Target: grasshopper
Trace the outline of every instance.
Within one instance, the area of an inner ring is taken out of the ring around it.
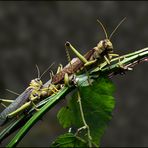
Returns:
[[[71,60],[68,65],[67,65],[62,69],[57,74],[53,76],[52,81],[53,85],[54,84],[62,83],[63,80],[65,84],[69,85],[69,81],[72,81],[74,77],[73,76],[81,70],[85,69],[88,66],[90,66],[90,68],[98,66],[100,68],[101,68],[100,65],[105,62],[107,63],[105,64],[110,64],[110,60],[115,56],[119,56],[118,54],[114,54],[113,51],[113,46],[111,41],[110,40],[112,36],[120,25],[125,19],[125,17],[117,26],[113,31],[110,36],[109,39],[107,33],[102,23],[98,20],[104,31],[106,37],[105,39],[100,41],[96,46],[87,52],[84,56],[82,55],[68,42],[65,43],[66,48],[70,48],[77,57]],[[87,133],[89,141],[89,147],[92,147],[91,141],[92,139],[90,132],[89,127],[86,122],[84,117],[82,104],[81,101],[80,93],[78,91],[78,100],[81,116],[84,126],[78,129],[76,133],[77,133],[84,129],[87,129]],[[75,80],[75,83],[78,87],[78,84]],[[90,81],[88,81],[89,83],[90,85]],[[89,80],[89,77],[88,78]]]
[[[108,36],[105,28],[102,23],[98,20],[97,20],[100,24],[103,29],[103,30],[105,34],[105,39],[100,41],[96,46],[87,52],[84,56],[79,53],[70,43],[71,42],[66,42],[65,44],[66,48],[70,48],[77,57],[78,58],[73,58],[69,63],[68,65],[67,65],[56,74],[52,77],[52,79],[51,83],[56,84],[64,82],[67,83],[66,80],[75,73],[76,73],[80,70],[84,69],[85,67],[89,66],[93,67],[95,64],[99,64],[98,65],[103,62],[106,61],[107,64],[110,64],[110,61],[113,56],[119,56],[118,54],[114,54],[113,51],[113,46],[111,41],[110,40],[113,35],[117,29],[125,19],[125,17],[117,26],[113,31],[109,37]]]
[[[48,82],[43,85],[43,84],[39,77],[31,81],[28,88],[19,96],[16,99],[16,100],[11,103],[8,107],[4,109],[0,115],[0,125],[3,125],[7,120],[7,119],[17,115],[21,112],[25,110],[32,105],[38,110],[35,105],[34,102],[42,98],[42,97],[46,97],[56,93],[59,90],[56,88],[59,88],[58,84],[64,83],[65,84],[69,83],[67,79],[68,79],[80,70],[81,70],[88,66],[93,66],[102,62],[106,61],[107,64],[110,64],[110,61],[113,56],[118,56],[117,54],[113,54],[113,46],[110,40],[112,38],[111,37],[119,26],[125,19],[123,19],[117,26],[111,34],[109,38],[105,29],[105,28],[102,23],[98,20],[104,31],[106,37],[105,39],[100,41],[96,46],[87,52],[84,56],[79,53],[69,42],[66,42],[65,47],[70,49],[76,54],[77,58],[72,59],[63,69],[62,66],[59,67],[56,74],[51,76],[53,77],[48,81]]]
[[[37,111],[36,104],[35,106],[34,102],[42,98],[53,94],[57,91],[59,91],[53,85],[49,85],[45,87],[42,82],[41,79],[44,73],[39,77],[39,70],[37,66],[38,74],[38,78],[32,79],[29,85],[25,91],[17,97],[14,101],[10,100],[5,100],[5,102],[10,102],[11,104],[3,110],[0,114],[0,126],[4,125],[6,123],[7,119],[17,115],[21,112],[25,110],[32,105],[34,106]],[[49,67],[50,68],[52,65]],[[2,99],[1,101],[3,101]]]
[[[28,101],[30,97],[31,98],[34,94],[35,96],[35,91],[36,89],[40,89],[40,88],[42,84],[42,82],[37,80],[38,79],[35,79],[31,81],[29,85],[31,85],[20,95],[7,107],[1,112],[0,117],[0,125],[2,125],[6,122],[8,115],[12,113],[22,106],[22,105]]]

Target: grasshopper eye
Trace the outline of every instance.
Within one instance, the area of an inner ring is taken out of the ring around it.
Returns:
[[[103,46],[105,49],[112,50],[113,48],[113,46],[110,40],[104,40],[103,42]]]
[[[102,44],[104,48],[107,48],[108,46],[107,42],[105,41],[103,41]]]
[[[40,81],[40,78],[37,78],[36,81]]]

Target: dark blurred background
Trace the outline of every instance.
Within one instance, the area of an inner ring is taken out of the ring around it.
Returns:
[[[61,62],[64,66],[67,62],[64,46],[65,41],[70,41],[82,54],[96,45],[100,39],[104,39],[104,34],[96,19],[100,19],[107,29],[107,33],[111,33],[118,23],[125,17],[127,17],[126,21],[119,28],[112,38],[112,42],[114,46],[114,51],[119,54],[125,54],[148,46],[148,2],[116,2],[118,1],[92,2],[88,1],[70,2],[59,1],[53,2],[13,2],[9,1],[3,2],[1,0],[0,5],[0,97],[9,99],[17,97],[4,90],[7,88],[14,91],[20,93],[27,87],[31,79],[37,77],[37,71],[35,67],[35,63],[39,66],[41,73],[53,62],[56,62],[52,70],[56,70],[57,65]],[[148,94],[147,89],[148,77],[148,63],[143,63],[135,67],[134,71],[126,73],[126,75],[113,77],[113,81],[117,88],[115,96],[116,98],[116,107],[113,114],[113,118],[103,136],[101,146],[148,146]],[[56,137],[65,132],[58,123],[56,116],[57,112],[64,101],[63,100],[55,107],[43,117],[43,121],[39,121],[30,131],[20,143],[18,146],[49,146],[50,144]],[[43,79],[45,83],[49,78],[49,74],[46,74]],[[1,144],[4,145],[8,141],[6,140]]]

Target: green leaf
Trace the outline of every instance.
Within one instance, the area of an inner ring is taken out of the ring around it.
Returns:
[[[71,126],[73,117],[71,115],[71,111],[68,107],[64,107],[59,111],[57,116],[61,125],[63,125],[63,128],[66,128]],[[68,119],[70,120],[67,120]]]
[[[79,137],[74,135],[71,133],[67,133],[65,134],[60,136],[52,143],[51,147],[88,147],[87,143],[85,142],[87,141],[85,141]]]
[[[96,81],[95,80],[91,86],[84,87],[80,87],[78,88],[81,98],[82,105],[85,119],[90,129],[90,132],[93,140],[96,144],[100,144],[100,139],[102,136],[108,124],[112,117],[112,112],[114,108],[115,104],[115,101],[113,95],[115,88],[111,81],[107,78],[103,77],[99,77]],[[80,112],[79,105],[77,99],[77,93],[74,93],[73,97],[69,100],[68,106],[61,109],[58,114],[58,118],[60,123],[64,128],[67,127],[73,126],[79,128],[83,126],[84,126],[82,120]],[[86,136],[81,137],[85,139]]]

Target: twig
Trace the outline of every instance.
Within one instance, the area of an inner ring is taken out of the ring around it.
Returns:
[[[91,76],[98,76],[99,78],[100,73],[104,73],[110,76],[114,76],[116,74],[120,74],[121,72],[129,70],[129,68],[133,67],[138,64],[145,61],[148,61],[148,48],[144,48],[135,52],[121,56],[117,58],[112,59],[110,65],[107,65],[103,63],[104,64],[101,69],[97,67],[90,72]],[[60,93],[59,92],[57,97],[53,97],[51,100],[52,97],[49,97],[50,101],[45,104],[44,105],[41,110],[32,116],[28,121],[21,129],[11,141],[7,146],[15,146],[25,135],[29,130],[43,115],[44,114],[52,107],[57,104],[57,103],[61,98],[62,96],[67,94],[67,92],[69,92],[74,88],[65,88],[65,91],[63,88]],[[87,80],[88,78],[86,74],[84,74],[77,76],[77,80],[80,84]],[[89,141],[91,139],[90,132],[88,129],[88,137]],[[17,129],[18,128],[13,126],[10,128],[15,128]],[[120,63],[123,67],[122,69],[119,65],[120,65]],[[88,126],[88,125],[83,121],[85,124],[87,128]],[[3,136],[4,138],[5,134],[3,131]],[[29,114],[25,117],[29,116]],[[84,117],[83,113],[82,116]],[[83,111],[82,109],[81,113]],[[8,130],[11,131],[11,129]],[[14,131],[15,129],[13,130]]]
[[[81,101],[80,93],[78,91],[78,101],[80,109],[80,111],[82,119],[84,126],[81,128],[77,130],[79,131],[83,129],[87,129],[87,133],[88,139],[89,147],[92,147],[92,141],[91,143],[92,139],[91,134],[90,135],[90,130],[88,124],[87,124],[84,116],[83,109]]]

